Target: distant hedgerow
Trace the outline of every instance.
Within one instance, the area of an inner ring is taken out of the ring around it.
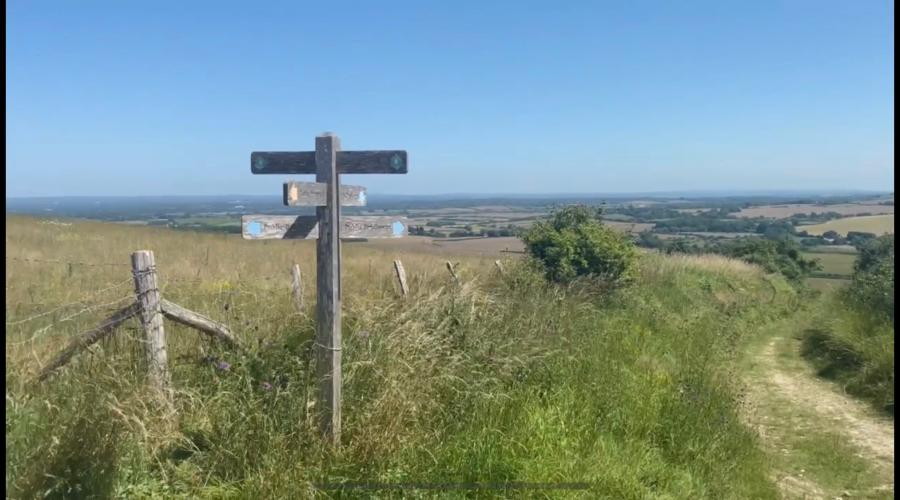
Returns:
[[[596,277],[611,283],[621,283],[629,280],[636,270],[637,254],[634,244],[627,236],[603,224],[601,220],[602,210],[580,205],[573,205],[554,210],[548,220],[537,222],[521,236],[527,252],[540,266],[550,281],[565,283],[579,277]]]

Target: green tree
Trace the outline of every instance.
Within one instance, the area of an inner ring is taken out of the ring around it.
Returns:
[[[656,249],[661,248],[665,246],[665,242],[660,238],[656,235],[650,231],[643,231],[638,235],[637,244],[640,246],[646,248],[652,248]]]
[[[615,284],[624,283],[632,277],[636,269],[637,253],[634,245],[628,237],[602,223],[602,210],[581,205],[573,205],[554,210],[549,219],[537,222],[521,236],[528,253],[542,268],[549,280],[564,283],[583,276],[596,277]]]

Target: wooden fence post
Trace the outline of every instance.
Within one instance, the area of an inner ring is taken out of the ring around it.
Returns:
[[[455,271],[453,265],[450,261],[446,261],[446,266],[451,276],[456,283],[459,283],[459,279],[458,276]]]
[[[140,307],[140,321],[145,333],[145,349],[148,365],[148,373],[151,383],[156,387],[164,391],[170,397],[169,391],[170,379],[167,362],[166,342],[163,324],[163,318],[154,255],[152,251],[136,251],[131,256],[137,302]]]
[[[302,285],[300,268],[298,264],[294,264],[292,268],[292,292],[295,304],[295,306],[299,312],[303,312],[303,308]]]
[[[407,284],[405,270],[401,261],[399,260],[394,260],[394,264],[395,270],[400,287],[402,296],[406,296],[408,293],[408,286]]]

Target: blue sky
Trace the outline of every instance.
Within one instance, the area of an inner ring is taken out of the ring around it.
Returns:
[[[371,192],[396,194],[606,192],[741,189],[893,189],[893,3],[881,0],[493,2],[382,1],[374,2],[155,2],[13,0],[7,3],[6,196],[65,195],[280,194],[283,176],[252,176],[248,159],[253,150],[311,150],[318,132],[335,131],[346,149],[407,149],[410,157],[409,175],[345,176],[344,182],[366,185]]]

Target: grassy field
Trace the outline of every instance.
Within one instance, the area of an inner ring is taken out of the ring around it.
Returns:
[[[827,253],[836,253],[856,255],[858,252],[857,248],[852,245],[816,245],[818,246],[805,247],[804,252],[814,254]]]
[[[894,233],[894,214],[890,215],[863,216],[857,217],[850,217],[832,220],[825,223],[805,226],[797,226],[797,232],[806,230],[809,234],[816,235],[820,235],[827,231],[832,230],[844,236],[850,231],[867,232],[878,235]]]
[[[396,239],[383,239],[349,244],[363,248],[369,248],[377,250],[405,253],[409,252],[418,254],[439,255],[451,258],[456,256],[506,258],[514,257],[524,251],[524,247],[520,239],[513,237],[484,238],[478,237],[456,238],[436,238],[416,236],[411,236],[406,238]]]
[[[839,275],[849,277],[853,272],[853,266],[857,255],[844,253],[819,253],[803,252],[803,257],[805,258],[818,260],[822,266],[820,273],[831,275]]]
[[[323,446],[317,435],[310,351],[314,333],[309,286],[304,311],[294,310],[289,291],[289,266],[298,262],[307,281],[315,274],[312,241],[244,241],[234,236],[87,222],[53,227],[25,217],[6,217],[7,496],[11,498],[56,497],[131,497],[254,498],[325,497],[340,493],[315,487],[315,483],[369,482],[586,483],[588,490],[564,492],[573,498],[774,498],[778,495],[756,435],[741,422],[734,360],[761,325],[798,307],[795,293],[785,282],[742,262],[716,257],[642,255],[638,280],[625,290],[610,293],[587,281],[566,287],[552,286],[513,259],[507,259],[507,276],[498,275],[491,257],[457,254],[463,284],[451,284],[443,265],[447,255],[425,244],[416,252],[366,243],[344,245],[344,440],[339,451]],[[155,250],[163,297],[228,324],[248,350],[240,355],[199,336],[192,330],[166,322],[177,415],[168,414],[142,382],[140,331],[133,321],[43,385],[32,385],[32,377],[70,337],[95,325],[113,308],[130,300],[129,252],[139,249]],[[412,292],[407,298],[398,297],[390,263],[395,257],[404,260]],[[559,491],[537,490],[532,496],[556,495]],[[516,493],[484,490],[478,496]],[[474,494],[458,491],[449,496],[463,498]]]

